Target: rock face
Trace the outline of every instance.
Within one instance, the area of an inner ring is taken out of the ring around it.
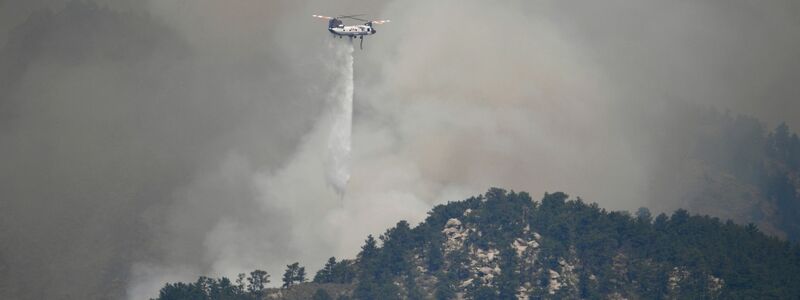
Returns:
[[[502,246],[494,243],[477,243],[485,238],[480,225],[470,221],[469,215],[473,214],[473,209],[467,209],[462,216],[448,219],[441,228],[441,246],[444,256],[445,264],[444,273],[459,273],[460,278],[452,287],[456,299],[474,299],[475,291],[483,289],[499,290],[504,273],[518,279],[517,286],[513,295],[515,299],[548,298],[581,298],[581,287],[597,286],[600,281],[596,275],[590,273],[582,279],[587,282],[582,283],[580,273],[587,273],[574,247],[569,247],[560,256],[550,253],[542,254],[542,244],[548,244],[547,239],[527,225],[515,236],[508,238],[512,241],[504,248],[513,256],[503,255]],[[634,286],[638,279],[629,275],[631,259],[623,250],[619,250],[611,259],[608,269],[610,274],[605,282],[612,287],[604,298],[613,299],[629,299],[642,297]],[[664,281],[660,284],[664,289],[666,298],[680,299],[682,286],[692,275],[688,268],[683,266],[675,266],[667,269],[662,268]],[[420,251],[414,255],[414,268],[421,279],[416,281],[419,288],[425,291],[429,298],[433,298],[439,280],[425,265],[424,253]],[[707,297],[713,299],[718,298],[726,285],[723,279],[708,274],[707,285]],[[514,260],[512,265],[503,260]]]
[[[456,294],[463,299],[470,291],[482,288],[498,288],[497,280],[505,271],[528,279],[521,282],[514,295],[518,299],[527,299],[538,294],[542,294],[554,296],[560,291],[564,294],[577,295],[578,278],[574,271],[578,260],[570,257],[570,262],[565,258],[558,258],[558,263],[553,269],[545,267],[541,261],[537,261],[542,236],[526,226],[519,237],[514,238],[508,246],[513,251],[517,264],[510,269],[503,270],[501,252],[497,246],[481,247],[473,244],[465,247],[467,240],[479,239],[482,235],[475,224],[463,222],[457,218],[452,218],[447,220],[441,231],[444,237],[442,248],[451,269],[460,268],[467,271],[465,276],[456,286]],[[469,208],[463,216],[469,215],[473,211]],[[464,256],[460,265],[453,264]],[[421,265],[418,270],[424,269]]]
[[[679,299],[698,297],[720,299],[746,294],[729,288],[728,276],[739,276],[711,266],[700,268],[692,264],[700,255],[709,261],[727,261],[719,251],[708,251],[717,247],[732,247],[745,237],[755,237],[743,227],[728,223],[725,233],[698,238],[724,225],[720,221],[706,217],[689,216],[684,210],[669,216],[632,218],[630,214],[606,211],[578,200],[566,200],[567,196],[560,193],[548,195],[540,202],[532,201],[527,194],[491,190],[486,195],[436,207],[425,222],[413,229],[393,228],[383,235],[386,253],[405,252],[408,272],[400,271],[388,275],[381,270],[368,272],[393,278],[382,286],[376,282],[356,284],[376,290],[392,291],[402,299],[629,299],[656,298]],[[373,265],[394,264],[398,259],[396,255],[379,262],[367,262]],[[775,256],[787,245],[773,239]],[[704,239],[719,239],[713,247],[703,243]],[[758,233],[757,238],[768,244],[766,235]],[[397,249],[394,245],[411,245],[403,250]],[[359,299],[359,289],[352,295]],[[650,253],[664,253],[669,255],[654,255]],[[794,295],[792,291],[784,290],[789,295]]]
[[[457,219],[454,218],[447,221],[445,227],[442,231],[446,239],[443,246],[445,254],[451,253],[462,248],[466,239],[469,234],[469,230],[463,227],[461,222]]]

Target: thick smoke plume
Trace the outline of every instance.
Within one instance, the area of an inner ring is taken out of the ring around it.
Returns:
[[[799,129],[800,59],[800,8],[794,0],[627,1],[511,0],[502,5],[474,0],[414,1],[110,0],[0,0],[0,208],[0,299],[149,298],[167,281],[194,280],[198,275],[229,276],[261,267],[277,280],[285,265],[298,260],[312,273],[330,256],[353,257],[367,234],[378,234],[402,218],[417,223],[433,205],[474,195],[493,185],[538,194],[559,189],[607,208],[632,210],[654,204],[669,209],[679,205],[672,195],[687,188],[678,171],[692,145],[687,137],[704,120],[693,113],[700,107],[753,115],[773,125],[782,120]],[[332,41],[323,23],[309,16],[360,13],[393,20],[365,41],[365,51],[352,51],[346,39]],[[352,101],[352,120],[346,120],[347,100]],[[345,135],[351,131],[349,159]]]
[[[333,40],[328,43],[327,55],[322,58],[326,66],[324,72],[332,74],[332,86],[325,102],[323,113],[308,134],[304,136],[296,152],[290,157],[285,165],[275,170],[254,169],[240,156],[232,154],[220,168],[219,172],[223,178],[211,178],[190,188],[184,202],[175,207],[175,211],[171,218],[194,218],[192,214],[186,215],[181,211],[187,207],[204,210],[208,203],[198,203],[196,199],[201,198],[208,184],[219,185],[218,180],[223,180],[234,188],[253,192],[244,200],[255,209],[243,220],[239,214],[220,218],[210,230],[200,237],[205,245],[201,253],[206,267],[202,269],[191,263],[184,265],[169,261],[164,264],[142,262],[135,265],[128,296],[132,299],[138,299],[151,294],[168,280],[185,280],[187,275],[201,273],[217,274],[230,277],[238,273],[245,273],[254,266],[264,267],[276,275],[285,261],[313,257],[313,261],[323,261],[326,257],[318,256],[314,250],[336,243],[344,227],[341,218],[345,213],[342,201],[350,176],[350,164],[353,109],[353,54],[354,46],[348,41]],[[287,220],[283,226],[271,227],[277,218]],[[253,239],[254,235],[262,238]]]

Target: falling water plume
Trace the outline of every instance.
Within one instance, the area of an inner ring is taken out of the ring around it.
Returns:
[[[336,50],[336,61],[339,79],[331,94],[329,101],[331,105],[331,124],[327,147],[325,162],[327,181],[340,195],[344,194],[346,187],[351,175],[350,161],[352,138],[353,95],[354,89],[354,70],[353,66],[354,60],[353,56],[354,48],[352,44],[341,44],[331,46]]]

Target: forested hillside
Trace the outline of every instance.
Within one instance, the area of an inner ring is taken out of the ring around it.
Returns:
[[[770,131],[760,120],[746,116],[734,116],[710,110],[693,116],[691,139],[675,141],[674,147],[684,149],[678,152],[681,157],[678,162],[662,171],[666,175],[656,179],[662,182],[673,182],[669,184],[661,184],[666,190],[655,191],[655,196],[661,195],[661,199],[651,202],[654,208],[668,211],[684,208],[696,213],[707,214],[726,219],[732,219],[738,223],[755,223],[766,232],[796,241],[800,238],[800,172],[800,138],[783,122]]]
[[[493,188],[484,195],[435,207],[424,222],[414,227],[403,220],[376,239],[369,235],[356,259],[338,262],[333,258],[314,276],[313,283],[304,283],[307,278],[298,274],[299,264],[288,265],[281,288],[265,289],[270,276],[261,270],[241,277],[234,284],[228,278],[212,279],[201,277],[197,282],[168,284],[160,292],[159,299],[455,299],[554,299],[558,298],[609,299],[712,299],[767,298],[794,299],[800,295],[800,257],[800,246],[762,233],[755,225],[742,226],[707,216],[690,215],[685,209],[653,217],[645,207],[635,213],[606,211],[595,204],[588,204],[579,199],[569,200],[565,193],[546,194],[540,201],[533,201],[528,194]]]

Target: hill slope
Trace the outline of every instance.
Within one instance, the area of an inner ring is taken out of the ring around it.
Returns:
[[[784,122],[769,132],[759,120],[745,116],[733,116],[712,111],[706,111],[696,124],[692,124],[693,132],[688,139],[675,141],[681,150],[673,154],[679,156],[668,161],[669,167],[664,167],[656,178],[661,189],[653,191],[652,206],[660,211],[671,211],[681,207],[696,213],[707,214],[745,224],[756,223],[764,232],[796,241],[800,238],[800,145],[800,139]]]
[[[800,247],[761,233],[755,225],[742,226],[705,216],[692,216],[680,209],[670,216],[660,215],[653,219],[645,208],[634,217],[626,212],[610,212],[578,199],[570,201],[564,193],[546,194],[541,201],[533,201],[527,193],[508,192],[500,189],[491,189],[484,195],[435,207],[424,222],[413,228],[403,220],[377,240],[369,236],[356,260],[330,264],[316,275],[314,284],[303,283],[284,289],[265,289],[243,284],[233,285],[226,279],[217,280],[204,278],[193,284],[168,284],[161,292],[159,299],[185,299],[194,292],[192,299],[207,297],[218,299],[291,298],[312,295],[317,299],[547,299],[557,298],[616,299],[662,298],[675,299],[698,298],[800,298],[800,287],[791,283],[800,281]],[[212,296],[204,291],[229,291],[226,297]]]

